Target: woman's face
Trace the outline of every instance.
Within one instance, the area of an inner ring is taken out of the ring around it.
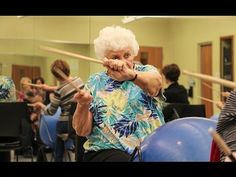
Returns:
[[[134,57],[131,53],[131,50],[129,49],[122,49],[124,50],[116,51],[108,51],[106,55],[106,58],[111,59],[117,59],[126,61],[130,61],[132,64]]]
[[[36,84],[39,85],[43,84],[41,80],[40,79],[36,81]]]
[[[20,82],[22,85],[23,90],[26,91],[31,90],[31,86],[30,85],[26,85],[28,84],[31,84],[32,83],[30,79],[26,78],[24,80],[23,78]],[[23,83],[27,83],[25,84]]]

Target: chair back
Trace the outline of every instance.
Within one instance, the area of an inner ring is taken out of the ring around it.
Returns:
[[[193,105],[189,104],[177,103],[168,103],[164,106],[163,111],[165,122],[168,122],[179,118],[188,117],[204,117],[206,116],[205,105],[203,104],[199,104]]]
[[[25,102],[1,102],[0,105],[0,137],[18,137],[21,135],[22,129],[21,130],[22,124],[22,119],[28,116],[27,105]]]

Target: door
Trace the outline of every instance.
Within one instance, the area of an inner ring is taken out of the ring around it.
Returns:
[[[201,72],[203,74],[212,75],[212,44],[203,44],[201,45],[200,46],[200,54]],[[212,88],[212,82],[202,81],[201,82],[201,96],[205,98],[207,98],[212,100],[212,91],[211,86]],[[206,108],[206,117],[210,118],[213,114],[213,103],[206,101],[202,100],[202,104],[205,104]]]
[[[145,65],[145,64],[149,64],[154,66],[159,69],[163,68],[162,67],[163,56],[163,52],[162,47],[140,47],[139,53],[138,54],[134,59],[134,60],[139,62]]]
[[[40,68],[41,67],[34,66],[30,66],[16,65],[12,65],[12,78],[15,84],[16,88],[16,90],[20,90],[20,79],[23,77],[28,77],[32,79],[40,76],[41,75]]]

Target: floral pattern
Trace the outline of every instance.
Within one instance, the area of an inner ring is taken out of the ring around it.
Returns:
[[[92,112],[94,120],[92,132],[87,138],[88,139],[84,146],[85,151],[115,148],[116,149],[120,149],[132,153],[135,147],[143,141],[145,137],[154,131],[155,129],[164,124],[164,120],[160,105],[161,99],[151,97],[131,81],[115,81],[108,76],[105,71],[91,76],[85,86],[86,89],[90,90],[93,97],[93,100],[90,106],[90,111]],[[158,72],[156,68],[150,65],[135,65],[135,70],[140,71],[147,71]]]
[[[6,76],[0,76],[0,102],[7,102],[16,101],[16,97],[15,92],[16,92],[15,87],[15,85],[12,79]]]

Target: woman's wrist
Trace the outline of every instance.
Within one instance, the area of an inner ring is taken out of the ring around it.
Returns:
[[[132,82],[136,80],[138,76],[138,75],[135,71],[134,74],[133,78],[128,81],[132,81]]]
[[[81,107],[89,107],[90,103],[91,102],[87,103],[82,103],[78,102],[78,105]]]

